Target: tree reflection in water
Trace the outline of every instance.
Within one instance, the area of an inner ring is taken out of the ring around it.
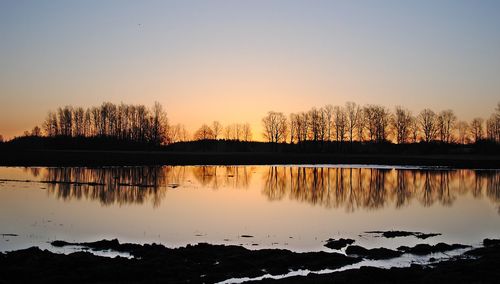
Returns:
[[[48,192],[63,200],[80,199],[98,200],[103,205],[126,204],[151,202],[154,207],[159,206],[169,187],[187,186],[216,189],[225,187],[243,189],[250,187],[252,176],[257,172],[263,174],[262,193],[270,200],[282,200],[286,198],[329,208],[343,208],[350,213],[358,209],[379,209],[387,206],[404,207],[414,200],[425,206],[430,206],[437,203],[450,207],[458,196],[469,193],[476,198],[487,198],[496,203],[500,203],[500,171],[450,170],[420,170],[365,168],[352,168],[273,166],[254,167],[248,166],[158,166],[156,167],[128,167],[82,168],[69,167],[57,168],[30,168],[30,173],[34,176],[41,176],[43,182],[48,183]]]
[[[412,200],[416,200],[426,207],[438,203],[447,206],[451,206],[458,196],[471,192],[472,196],[479,198],[486,197],[496,203],[500,203],[500,171],[448,170],[420,170],[361,168],[326,168],[304,167],[290,167],[270,166],[266,172],[263,193],[270,200],[280,200],[287,198],[331,208],[345,208],[348,212],[352,212],[359,208],[370,209],[378,209],[393,204],[397,208],[407,206]]]
[[[205,166],[186,167],[182,166],[157,166],[155,167],[117,167],[95,168],[67,167],[42,169],[38,168],[30,168],[30,173],[36,177],[42,175],[42,181],[48,184],[48,192],[63,200],[79,199],[99,200],[102,205],[121,204],[141,204],[149,200],[155,208],[160,205],[161,201],[165,196],[168,188],[176,188],[182,185],[188,184],[196,186],[208,187],[216,189],[222,186],[226,187],[243,188],[248,187],[252,167],[223,166],[225,167]],[[196,182],[192,184],[191,175]]]

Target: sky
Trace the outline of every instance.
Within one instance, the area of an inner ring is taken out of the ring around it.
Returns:
[[[426,107],[434,110],[453,109],[460,119],[469,120],[475,117],[489,118],[500,98],[500,1],[423,0],[419,1],[346,1],[296,0],[130,1],[122,0],[50,1],[0,0],[0,134],[8,139],[42,123],[48,111],[67,105],[89,107],[104,102],[142,104],[150,106],[157,100],[164,106],[172,123],[182,123],[193,132],[202,124],[217,120],[224,124],[248,122],[252,125],[255,139],[261,139],[261,119],[270,110],[287,113],[303,111],[328,104],[343,105],[348,101],[364,104],[380,104],[392,109],[401,104],[416,113]]]

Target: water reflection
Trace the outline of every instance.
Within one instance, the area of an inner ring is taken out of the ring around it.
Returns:
[[[378,209],[393,204],[397,208],[407,206],[412,200],[416,200],[425,206],[430,206],[436,203],[446,206],[451,206],[458,196],[471,192],[474,197],[479,198],[485,196],[494,202],[500,202],[500,176],[499,171],[449,170],[416,170],[394,169],[360,168],[323,168],[301,167],[277,167],[268,167],[263,192],[270,200],[281,200],[286,198],[323,206],[330,208],[339,208],[344,207],[347,211],[352,212],[359,208],[370,209]]]
[[[176,188],[184,184],[215,189],[221,187],[248,188],[252,167],[245,167],[227,166],[223,167],[207,166],[188,167],[176,166],[158,166],[156,167],[120,167],[98,168],[82,168],[68,167],[39,169],[41,168],[29,168],[30,174],[36,177],[41,176],[41,181],[48,185],[48,192],[62,200],[81,199],[99,200],[102,205],[142,203],[150,201],[154,207],[158,207],[165,196],[168,188]]]
[[[48,193],[63,200],[82,199],[98,200],[102,205],[119,204],[141,204],[149,201],[156,208],[166,196],[169,188],[176,188],[180,186],[190,186],[198,188],[207,188],[216,190],[223,187],[246,189],[253,183],[252,175],[258,175],[263,177],[254,181],[260,190],[270,201],[289,199],[330,208],[343,208],[350,213],[358,209],[378,209],[388,206],[399,208],[407,206],[415,200],[424,206],[439,204],[450,207],[459,196],[469,193],[476,198],[487,198],[494,203],[500,203],[500,171],[448,170],[421,170],[362,168],[296,167],[270,166],[255,167],[241,166],[160,166],[154,167],[69,168],[29,168],[30,174],[48,184]]]

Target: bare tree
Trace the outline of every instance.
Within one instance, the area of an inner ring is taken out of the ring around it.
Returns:
[[[244,124],[234,123],[235,124],[228,125],[225,127],[224,132],[225,139],[230,140],[234,140],[238,141],[243,139],[244,138],[244,134],[245,126]]]
[[[410,119],[409,126],[410,138],[412,143],[417,143],[418,141],[418,137],[420,130],[418,120],[413,116],[412,115]]]
[[[226,140],[232,140],[233,138],[233,130],[231,126],[232,125],[227,125],[224,129],[224,136]]]
[[[329,137],[327,137],[328,133],[329,124],[328,122],[326,109],[322,108],[320,109],[319,110],[319,125],[318,132],[319,130],[318,137],[320,141],[328,141],[329,139]]]
[[[311,139],[312,141],[316,141],[321,140],[320,138],[321,118],[321,111],[317,110],[316,108],[312,108],[309,112],[308,115],[310,119],[309,121],[310,125],[309,127],[310,131]]]
[[[448,143],[452,142],[452,130],[454,129],[457,118],[452,110],[445,110],[440,113],[437,118],[437,121],[438,133],[441,141]]]
[[[298,124],[298,115],[294,113],[291,113],[289,116],[289,120],[290,128],[289,126],[290,132],[289,130],[290,140],[290,144],[293,144],[295,140],[296,141],[297,141],[297,137],[298,128],[297,130]]]
[[[159,145],[167,141],[167,134],[168,122],[167,115],[162,106],[159,102],[155,102],[152,108],[151,112],[152,116],[150,118],[150,142],[156,145]],[[114,125],[118,125],[115,122]]]
[[[386,140],[388,134],[387,130],[390,121],[389,116],[389,111],[384,107],[376,105],[369,105],[364,107],[363,111],[365,118],[370,141],[374,141],[381,142]]]
[[[376,138],[378,142],[386,141],[388,136],[388,132],[387,129],[390,123],[390,113],[388,109],[386,108],[381,106],[377,106],[376,109],[377,134]]]
[[[53,137],[58,135],[59,133],[58,129],[59,130],[57,117],[56,113],[52,112],[47,113],[47,117],[44,122],[43,125],[45,133],[48,137]]]
[[[483,138],[483,119],[481,118],[474,118],[471,123],[470,128],[471,134],[474,139],[475,142],[477,142]]]
[[[329,122],[327,116],[329,115],[324,108],[317,109],[313,107],[308,113],[309,120],[308,118],[310,136],[311,140],[316,141],[324,141],[329,139],[328,135],[329,129]]]
[[[31,133],[31,137],[32,136],[38,137],[41,136],[41,131],[40,127],[36,126],[32,129]]]
[[[392,119],[392,123],[394,130],[396,138],[396,143],[400,144],[408,142],[411,131],[412,116],[410,111],[400,106],[396,106],[395,113]]]
[[[345,112],[343,108],[339,106],[335,106],[334,109],[333,119],[334,123],[335,131],[335,140],[341,142],[343,142],[345,138],[347,130],[347,117]]]
[[[488,139],[492,141],[500,142],[500,103],[499,101],[495,110],[496,112],[490,116],[490,117],[486,123],[486,128]]]
[[[426,142],[430,142],[434,140],[436,136],[437,131],[436,120],[436,115],[432,110],[428,109],[425,109],[420,112],[419,117],[419,121],[421,128],[423,136],[424,141]]]
[[[202,140],[213,139],[214,137],[213,131],[208,125],[204,124],[195,132],[194,139],[197,140]]]
[[[187,141],[189,140],[189,135],[184,125],[180,124],[177,124],[170,127],[169,128],[169,133],[167,136],[169,140],[168,144],[173,143]]]
[[[71,107],[70,106],[66,106],[63,108],[58,108],[58,119],[59,133],[57,134],[64,136],[72,136],[73,116],[73,112]]]
[[[467,122],[463,121],[459,121],[457,124],[458,135],[458,139],[459,143],[464,144],[466,144],[468,140],[469,126]]]
[[[359,122],[359,118],[361,111],[360,107],[358,106],[353,102],[347,102],[345,108],[347,116],[347,129],[349,140],[352,144],[355,133],[355,129],[357,126]]]
[[[246,123],[242,125],[242,140],[247,142],[252,140],[252,134],[251,127],[249,123]]]
[[[270,142],[278,143],[282,142],[286,139],[287,129],[287,121],[285,116],[283,113],[270,111],[262,120],[264,128],[264,137]]]
[[[74,136],[83,136],[84,132],[84,126],[85,112],[83,108],[81,107],[79,107],[74,109],[73,120],[73,132]]]
[[[363,111],[364,118],[366,123],[365,128],[366,126],[369,141],[374,141],[376,136],[377,128],[376,123],[376,119],[375,106],[371,105],[366,105],[368,106],[364,106]]]
[[[180,125],[178,133],[178,140],[181,141],[188,141],[189,139],[189,133],[184,125]]]
[[[327,141],[331,141],[332,137],[333,119],[334,110],[333,106],[329,104],[324,107],[325,123],[327,128],[326,129],[325,137]]]
[[[492,141],[500,142],[500,116],[496,114],[492,114],[488,120],[487,119],[486,126],[487,138]]]
[[[234,126],[233,127],[234,131],[233,129],[234,138],[235,140],[240,141],[242,136],[242,128],[241,124],[237,123],[232,125]]]
[[[212,126],[212,128],[215,141],[216,140],[221,137],[220,136],[223,128],[219,121],[213,121]]]
[[[365,117],[363,109],[360,108],[360,113],[359,111],[358,119],[356,123],[357,137],[358,141],[362,142],[364,141],[365,123]]]
[[[152,108],[148,109],[141,105],[128,105],[122,104],[118,106],[111,103],[104,103],[99,107],[95,107],[84,109],[80,107],[75,108],[68,106],[62,108],[58,108],[57,113],[53,112],[49,112],[43,124],[44,131],[47,136],[52,137],[59,135],[66,136],[81,136],[90,137],[103,136],[146,143],[158,144],[167,143],[171,140],[166,136],[170,133],[167,116],[162,107],[157,101]]]
[[[300,143],[305,141],[308,139],[309,131],[309,117],[307,113],[301,113],[297,115],[297,142]]]
[[[85,111],[83,127],[83,134],[85,137],[89,137],[93,135],[92,122],[92,116],[91,109],[86,109]]]

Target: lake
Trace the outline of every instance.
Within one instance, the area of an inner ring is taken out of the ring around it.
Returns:
[[[117,238],[122,242],[145,243],[160,243],[172,248],[200,242],[242,245],[250,249],[271,248],[284,248],[294,251],[330,251],[323,246],[328,238],[352,237],[360,246],[396,248],[400,245],[443,242],[477,245],[485,238],[497,238],[500,234],[500,170],[471,170],[436,168],[347,165],[283,166],[176,166],[79,168],[71,167],[43,168],[0,167],[0,252],[35,246],[58,251],[48,243],[56,239],[77,242],[95,241],[105,238]],[[442,235],[424,240],[408,237],[389,239],[365,232],[374,230],[401,230],[438,233]]]

